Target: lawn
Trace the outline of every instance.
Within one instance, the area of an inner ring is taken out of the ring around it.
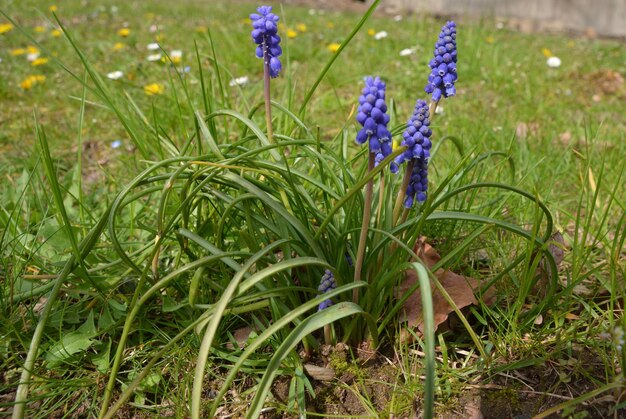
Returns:
[[[18,417],[208,417],[294,417],[300,414],[369,417],[471,417],[478,410],[486,417],[601,417],[626,415],[624,288],[626,224],[625,156],[626,152],[626,51],[623,40],[590,39],[560,34],[524,34],[508,29],[505,21],[457,17],[458,76],[456,95],[441,99],[430,116],[433,146],[429,163],[427,200],[408,209],[394,208],[403,176],[391,174],[386,164],[368,168],[368,152],[357,143],[359,99],[366,75],[384,79],[395,156],[401,152],[402,135],[417,99],[424,99],[433,45],[445,20],[428,16],[393,16],[339,11],[273,5],[280,18],[282,72],[271,80],[273,122],[267,126],[262,60],[256,59],[249,15],[259,5],[251,2],[36,2],[0,2],[0,176],[0,278],[0,412]],[[331,275],[337,287],[320,296],[320,278]],[[317,311],[328,295],[334,304]]]

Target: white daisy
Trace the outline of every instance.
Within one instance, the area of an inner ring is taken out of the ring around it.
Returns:
[[[402,50],[401,50],[399,54],[404,57],[404,56],[408,56],[414,54],[415,52],[415,50],[411,48],[406,48]]]
[[[147,57],[147,60],[151,62],[153,62],[161,60],[162,56],[161,53],[155,53],[157,54],[152,54]]]
[[[387,37],[388,35],[389,34],[385,31],[379,31],[381,32],[377,32],[374,36],[375,41],[376,40],[380,40]]]
[[[112,80],[117,80],[123,77],[123,72],[118,70],[119,71],[114,71],[107,74],[107,78],[111,79]]]
[[[172,50],[170,53],[170,58],[174,59],[179,58],[181,58],[183,54],[181,50]]]
[[[546,63],[549,67],[556,68],[560,66],[561,64],[561,59],[555,56],[552,56],[548,58]]]
[[[250,81],[249,80],[248,76],[243,76],[231,80],[229,84],[231,87],[236,86],[241,86],[246,84]]]
[[[39,52],[34,52],[27,54],[27,59],[29,62],[33,62],[34,61],[38,58],[39,58],[40,54]]]
[[[151,51],[158,50],[160,49],[160,47],[158,43],[154,42],[147,45],[147,49]]]

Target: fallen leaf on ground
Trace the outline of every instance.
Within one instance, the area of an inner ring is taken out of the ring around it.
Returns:
[[[472,305],[478,305],[478,301],[473,292],[480,288],[481,282],[474,278],[459,275],[449,270],[440,269],[433,273],[459,309]],[[407,322],[409,329],[417,329],[418,334],[423,334],[424,330],[420,289],[418,288],[404,303],[404,309],[400,317],[400,322]],[[449,314],[455,311],[431,280],[435,330],[448,319]],[[434,248],[425,242],[425,238],[420,238],[416,245],[415,251],[427,268],[431,269],[441,258]],[[415,271],[411,270],[406,272],[405,277],[399,288],[399,295],[405,295],[419,280]],[[496,299],[493,290],[489,289],[482,297],[483,302],[490,305]],[[401,342],[409,342],[413,340],[413,335],[404,329],[401,334]]]
[[[533,288],[533,295],[545,296],[548,288],[549,284],[556,280],[556,278],[552,278],[549,263],[545,256],[543,256],[536,270],[535,275],[539,277]],[[552,234],[548,242],[548,251],[554,260],[557,270],[564,259],[566,245],[562,234],[558,231]]]
[[[318,366],[313,364],[308,363],[304,365],[304,368],[308,375],[309,375],[316,380],[321,381],[330,381],[334,379],[335,373],[334,369],[327,368]]]

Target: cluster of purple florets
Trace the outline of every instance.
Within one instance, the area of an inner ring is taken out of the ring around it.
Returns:
[[[336,288],[336,282],[333,273],[327,269],[321,279],[320,284],[317,290],[322,294],[326,293]],[[318,312],[332,305],[333,303],[331,299],[327,299],[318,305]]]
[[[392,152],[391,134],[387,128],[390,118],[387,112],[387,106],[385,102],[385,93],[386,85],[378,78],[367,77],[365,80],[365,86],[359,99],[359,105],[356,119],[364,127],[357,133],[356,142],[359,144],[369,143],[369,152],[375,154],[376,165]]]
[[[429,64],[431,72],[428,78],[428,83],[424,89],[426,93],[432,93],[432,100],[437,103],[442,96],[445,97],[453,96],[457,93],[454,84],[457,79],[457,71],[456,67],[457,59],[456,34],[456,25],[453,21],[449,21],[443,26],[438,40],[435,45],[434,57]]]
[[[408,120],[401,145],[408,148],[395,159],[395,163],[399,165],[407,161],[413,161],[413,171],[407,188],[405,202],[405,207],[411,208],[416,198],[419,203],[425,201],[428,183],[427,178],[427,165],[430,154],[431,143],[430,138],[432,132],[428,125],[430,125],[428,104],[423,100],[417,100],[413,114]],[[391,171],[397,171],[397,166],[393,166]]]
[[[282,68],[280,60],[276,58],[282,54],[282,49],[279,44],[281,39],[277,34],[279,17],[271,12],[272,6],[260,6],[257,10],[259,14],[251,14],[250,18],[252,22],[253,29],[251,35],[257,45],[256,52],[256,56],[264,59],[269,67],[270,76],[273,78],[277,77]]]

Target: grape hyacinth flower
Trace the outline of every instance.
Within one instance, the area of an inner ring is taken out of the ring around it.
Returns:
[[[265,60],[266,67],[268,67],[271,78],[277,77],[282,68],[280,60],[277,58],[282,54],[282,50],[279,44],[281,39],[277,34],[278,29],[277,25],[279,17],[271,12],[272,6],[261,6],[257,9],[258,14],[254,13],[250,15],[253,28],[251,35],[255,43],[258,45],[256,49],[256,56]]]
[[[426,93],[432,94],[432,101],[437,102],[443,97],[455,96],[456,92],[454,84],[457,79],[457,71],[456,67],[457,59],[456,32],[456,24],[452,21],[448,21],[442,28],[439,38],[435,45],[434,58],[428,63],[431,70],[425,90]]]
[[[318,291],[323,294],[328,292],[336,288],[336,282],[333,273],[327,269],[321,279],[320,284],[318,288]],[[318,305],[318,312],[326,308],[331,306],[333,303],[331,299],[327,299]]]
[[[387,156],[392,152],[391,134],[387,128],[390,118],[387,112],[387,106],[385,102],[385,94],[386,84],[378,77],[365,77],[365,86],[359,99],[359,105],[356,120],[364,127],[357,133],[356,142],[359,144],[369,143],[370,153],[375,154],[375,165],[377,165]]]
[[[427,175],[427,166],[432,144],[430,139],[432,132],[430,128],[429,109],[428,104],[423,100],[417,100],[413,114],[408,120],[401,145],[408,148],[394,160],[396,164],[400,165],[408,161],[412,161],[412,170],[409,181],[406,188],[406,192],[404,204],[405,208],[411,208],[415,200],[422,202],[426,200],[426,193],[428,184]],[[397,172],[397,165],[391,168]]]

